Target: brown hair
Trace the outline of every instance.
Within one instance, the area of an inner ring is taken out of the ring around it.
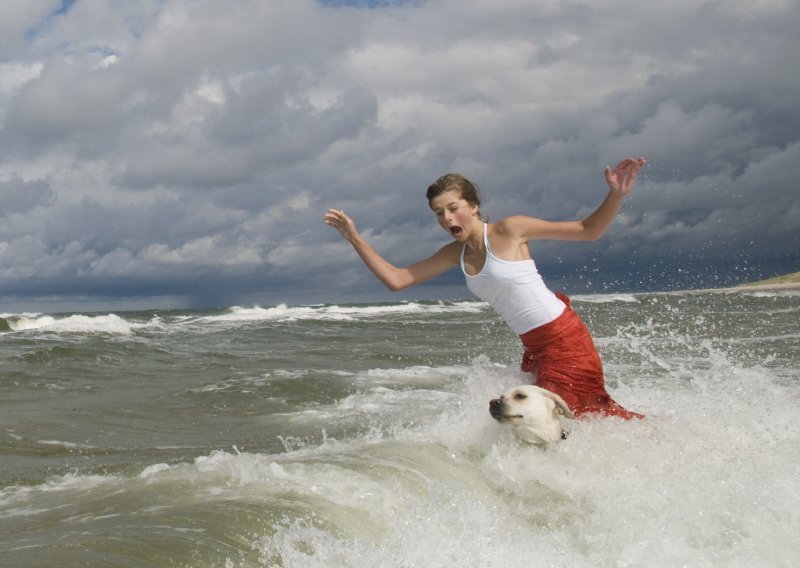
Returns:
[[[433,184],[429,185],[426,193],[426,197],[430,207],[433,199],[449,191],[458,191],[462,199],[466,200],[470,204],[478,207],[478,215],[481,220],[486,221],[486,217],[480,210],[480,196],[479,188],[462,175],[455,173],[448,173],[438,178]]]

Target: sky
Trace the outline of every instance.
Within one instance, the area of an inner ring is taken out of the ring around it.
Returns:
[[[558,221],[584,218],[606,197],[603,166],[643,155],[649,162],[605,237],[592,243],[531,242],[531,251],[549,287],[576,294],[719,287],[800,270],[800,4],[791,0],[676,0],[671,2],[542,0],[317,1],[311,0],[4,0],[0,5],[0,312],[210,307],[471,298],[457,269],[421,286],[397,293],[387,292],[322,216],[329,206],[347,211],[372,246],[399,267],[429,256],[451,238],[437,224],[423,196],[428,185],[445,172],[460,172],[482,188],[482,209],[492,221],[516,213]]]

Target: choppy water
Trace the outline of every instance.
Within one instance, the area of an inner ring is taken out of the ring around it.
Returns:
[[[382,305],[237,308],[215,312],[136,312],[112,314],[2,314],[0,327],[0,566],[49,566],[518,567],[543,566],[566,567],[793,567],[800,564],[800,451],[797,423],[800,383],[800,294],[783,293],[696,293],[576,297],[573,303],[594,333],[606,367],[609,391],[623,405],[649,415],[644,422],[590,419],[573,423],[571,437],[550,450],[522,446],[488,416],[488,400],[521,380],[517,340],[485,305],[477,302],[405,303]]]

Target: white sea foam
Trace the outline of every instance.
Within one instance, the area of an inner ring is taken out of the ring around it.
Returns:
[[[0,318],[6,319],[7,318],[37,318],[43,314],[39,312],[25,312],[23,313],[0,313]]]
[[[58,317],[47,315],[33,315],[10,316],[7,320],[10,328],[14,331],[35,331],[81,333],[97,333],[120,334],[126,335],[132,333],[133,325],[124,319],[114,314],[93,316],[79,315],[73,315],[62,317]]]
[[[17,505],[30,506],[31,510],[44,511],[57,507],[63,506],[63,502],[52,496],[56,494],[61,494],[73,492],[90,492],[101,486],[119,483],[121,478],[111,475],[90,475],[74,473],[70,473],[63,475],[51,477],[42,484],[32,486],[24,485],[16,485],[0,488],[0,517],[7,514],[7,508],[12,509]]]
[[[800,551],[794,536],[800,527],[800,515],[790,503],[796,502],[797,430],[786,426],[793,423],[791,393],[773,386],[752,405],[746,401],[765,386],[741,385],[737,392],[720,392],[717,384],[730,377],[731,365],[722,355],[713,369],[687,390],[653,393],[648,421],[590,420],[575,422],[570,438],[549,451],[520,445],[490,419],[485,409],[473,406],[473,394],[491,391],[478,377],[468,379],[459,393],[436,401],[442,415],[421,428],[405,415],[406,425],[390,437],[371,434],[348,441],[330,441],[277,455],[216,451],[189,464],[152,466],[141,473],[148,483],[168,487],[177,482],[190,482],[207,499],[244,499],[251,503],[290,499],[294,505],[268,535],[253,537],[262,558],[281,557],[281,566],[436,566],[469,565],[519,567],[535,564],[559,566],[781,566]],[[349,414],[356,406],[363,413],[387,413],[396,402],[410,403],[385,390],[375,390],[373,399],[352,397],[329,409],[329,416]],[[516,380],[495,369],[500,382]],[[485,373],[485,365],[478,362],[474,370]]]
[[[359,384],[370,385],[382,384],[386,385],[415,386],[436,385],[440,386],[456,378],[463,378],[469,370],[469,366],[442,366],[434,367],[419,365],[418,366],[389,368],[379,368],[371,369],[357,376],[356,380]]]
[[[392,453],[397,464],[412,460],[414,474],[426,479],[427,492],[406,482],[398,485],[399,501],[393,504],[390,516],[384,508],[359,510],[373,519],[372,527],[392,527],[378,537],[371,531],[340,538],[300,520],[290,523],[260,544],[265,552],[300,561],[303,542],[314,550],[304,565],[321,567],[337,557],[346,567],[366,561],[369,565],[388,566],[401,559],[410,566],[425,558],[424,565],[472,564],[477,557],[481,565],[522,566],[531,561],[525,551],[536,549],[536,562],[546,559],[558,566],[675,565],[712,566],[784,565],[781,559],[800,552],[792,535],[800,528],[800,516],[792,505],[798,497],[795,465],[800,458],[794,415],[797,386],[784,387],[770,381],[768,372],[739,368],[725,354],[708,347],[713,366],[681,388],[651,392],[645,384],[625,393],[650,412],[645,422],[595,419],[573,422],[571,438],[549,451],[521,446],[489,419],[483,401],[493,390],[485,384],[512,383],[516,378],[478,363],[460,398],[440,399],[441,418],[424,429],[408,428],[395,434]],[[423,456],[438,447],[452,459],[446,468],[433,467]],[[375,398],[367,412],[387,412],[395,401]],[[481,476],[475,477],[471,459],[478,459]],[[346,413],[354,400],[344,402],[337,410]],[[378,452],[384,440],[364,452]]]
[[[189,389],[188,392],[197,393],[230,392],[235,392],[246,393],[258,391],[270,386],[276,380],[289,380],[300,379],[316,372],[312,369],[303,369],[301,370],[275,370],[255,377],[247,376],[233,378],[196,388]],[[344,374],[349,377],[349,373],[325,371],[328,375]]]
[[[596,303],[600,304],[620,302],[623,303],[638,303],[639,299],[633,294],[595,294],[591,295],[576,295],[571,297],[571,300],[577,302]]]
[[[751,292],[743,293],[746,295],[758,298],[772,298],[784,296],[800,296],[800,290],[785,290],[765,291]]]
[[[77,444],[70,442],[55,440],[38,440],[37,443],[41,445],[47,446],[51,446],[60,447],[67,449],[74,449],[79,448]]]
[[[257,307],[231,307],[226,313],[198,318],[194,320],[211,323],[218,322],[276,321],[283,322],[291,322],[304,320],[333,321],[350,321],[356,319],[402,315],[448,313],[478,313],[486,309],[486,305],[481,302],[464,301],[462,302],[443,302],[426,304],[414,302],[379,305],[347,306],[332,305],[328,306],[290,306],[283,304],[267,308]]]

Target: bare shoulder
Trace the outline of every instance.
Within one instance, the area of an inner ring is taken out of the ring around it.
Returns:
[[[425,259],[407,266],[405,270],[411,274],[412,280],[412,284],[416,284],[425,281],[438,275],[450,269],[459,264],[460,258],[460,249],[457,242],[453,242],[443,246],[432,255]]]
[[[546,222],[542,220],[534,217],[520,215],[511,215],[500,220],[493,225],[493,231],[497,234],[506,237],[522,237],[536,231],[537,227],[543,226]]]
[[[446,244],[439,249],[433,256],[434,257],[450,263],[454,265],[460,263],[460,257],[463,246],[464,245],[456,241],[451,242]]]
[[[506,217],[494,225],[494,233],[501,238],[526,242],[533,239],[548,239],[575,240],[580,239],[582,227],[581,222],[554,222],[528,216],[517,215]]]

